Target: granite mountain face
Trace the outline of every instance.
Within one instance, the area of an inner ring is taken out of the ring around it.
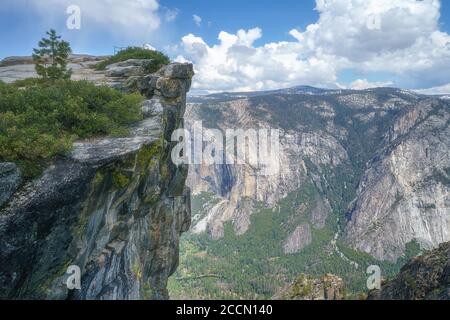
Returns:
[[[366,265],[373,263],[385,263],[386,273],[395,273],[407,257],[415,255],[421,250],[435,248],[444,242],[450,241],[450,137],[450,102],[444,97],[430,97],[399,89],[381,88],[358,91],[346,90],[327,90],[304,87],[257,93],[229,93],[190,97],[186,115],[188,128],[201,120],[204,127],[225,130],[229,128],[275,128],[281,130],[280,173],[267,177],[250,165],[201,165],[191,166],[187,182],[193,193],[193,224],[185,245],[206,253],[215,261],[220,261],[226,253],[241,256],[236,263],[243,268],[252,268],[249,259],[259,259],[278,266],[270,270],[281,273],[280,279],[266,280],[271,283],[288,283],[302,272],[320,275],[330,272],[343,277],[346,283],[354,277],[348,273],[360,274],[359,284],[353,290],[364,290],[363,279]],[[264,298],[276,289],[269,285],[252,291]],[[237,294],[236,283],[224,280],[221,285],[229,288],[231,296]],[[269,249],[272,253],[249,254],[252,245]],[[322,254],[336,263],[334,268],[326,262],[311,261]],[[266,223],[270,223],[273,229],[264,229]],[[256,270],[254,276],[266,274]],[[186,258],[190,265],[196,261]]]
[[[203,103],[189,105],[188,118],[203,121],[211,126],[216,122],[221,129],[232,127],[255,128],[274,127],[283,130],[281,159],[282,169],[279,175],[265,177],[261,176],[249,166],[200,166],[190,171],[188,182],[194,193],[212,192],[224,199],[216,206],[222,206],[223,210],[210,209],[207,217],[193,224],[193,231],[209,231],[214,238],[220,238],[223,222],[232,221],[236,233],[244,233],[250,227],[249,217],[252,213],[252,202],[263,202],[272,207],[289,193],[299,188],[304,180],[311,180],[320,193],[310,219],[312,225],[320,229],[334,207],[342,209],[343,237],[348,244],[381,260],[395,260],[404,253],[405,245],[416,239],[424,248],[436,247],[441,243],[450,240],[450,210],[449,187],[450,159],[449,155],[450,137],[450,111],[448,102],[394,89],[373,89],[361,92],[331,92],[323,94],[283,94],[270,93],[261,96],[208,101]],[[352,179],[343,183],[343,191],[338,189],[330,178],[335,178],[340,170],[345,170]],[[341,197],[336,197],[339,191],[343,193]]]
[[[346,241],[351,245],[380,259],[394,260],[404,253],[405,245],[415,239],[423,248],[431,249],[450,239],[450,203],[449,192],[450,156],[449,152],[450,140],[450,117],[448,105],[439,101],[425,100],[402,112],[385,135],[383,141],[386,146],[376,154],[369,164],[359,184],[357,196],[348,213],[349,221],[345,230]]]

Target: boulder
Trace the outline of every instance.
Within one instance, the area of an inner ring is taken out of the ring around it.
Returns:
[[[193,77],[194,73],[193,66],[192,64],[184,63],[173,63],[166,66],[163,73],[164,77],[171,78],[186,79],[190,79]]]

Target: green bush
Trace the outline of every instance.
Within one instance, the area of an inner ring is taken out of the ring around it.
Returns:
[[[142,119],[140,104],[143,98],[137,94],[126,94],[105,86],[99,86],[83,81],[58,80],[53,82],[48,82],[38,79],[28,79],[10,84],[0,83],[0,162],[9,161],[17,163],[21,168],[26,178],[32,178],[41,172],[51,158],[57,155],[64,155],[70,150],[73,142],[78,139],[83,139],[97,136],[126,134],[129,124]]]
[[[8,85],[12,88],[26,88],[42,85],[49,81],[42,79],[44,78],[25,78],[27,79],[18,80]]]
[[[96,65],[96,70],[105,70],[107,66],[116,63],[124,61],[131,59],[147,59],[152,60],[148,65],[146,71],[150,73],[156,72],[162,67],[170,63],[169,57],[162,53],[158,51],[145,49],[137,47],[127,47],[129,48],[120,51],[115,55],[106,60],[101,62]]]

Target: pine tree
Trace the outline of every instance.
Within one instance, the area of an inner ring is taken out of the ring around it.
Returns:
[[[52,29],[46,33],[50,38],[44,38],[38,43],[39,49],[34,49],[33,58],[37,74],[47,80],[70,79],[73,70],[67,70],[67,62],[69,55],[71,52],[70,44],[62,39],[61,41],[61,36],[57,36],[56,30]]]

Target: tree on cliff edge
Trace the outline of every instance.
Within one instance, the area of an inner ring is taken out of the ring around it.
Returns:
[[[67,70],[67,63],[69,55],[71,52],[70,44],[62,39],[61,41],[61,36],[56,35],[56,30],[52,29],[46,33],[50,38],[44,38],[38,43],[39,49],[34,49],[33,58],[37,74],[47,80],[70,79],[73,70]]]

